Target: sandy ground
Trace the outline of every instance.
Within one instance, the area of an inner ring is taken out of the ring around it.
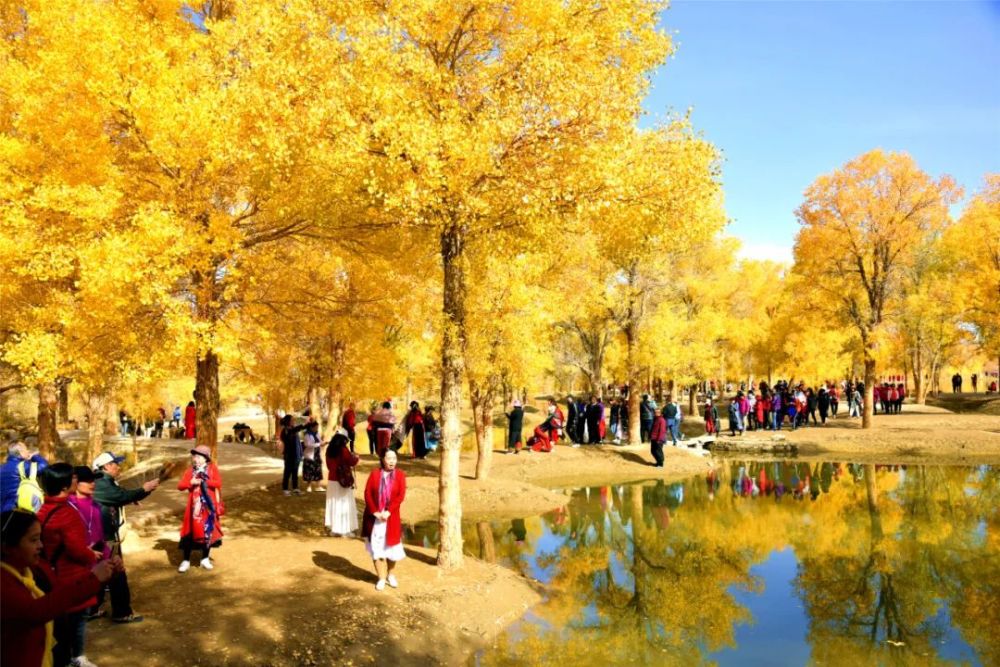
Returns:
[[[211,573],[195,566],[186,575],[177,575],[177,514],[183,494],[164,487],[130,515],[141,527],[132,534],[127,555],[135,609],[147,617],[144,623],[120,627],[103,619],[90,623],[87,655],[100,665],[192,665],[465,664],[472,651],[487,645],[507,625],[540,599],[538,584],[501,567],[467,557],[464,569],[446,575],[436,568],[432,551],[407,546],[408,557],[397,568],[401,588],[377,593],[371,563],[360,540],[325,537],[322,524],[324,496],[318,493],[286,498],[274,486],[280,475],[280,464],[252,446],[222,445],[221,458],[227,501],[225,544],[212,555],[217,567]],[[559,447],[550,454],[495,455],[491,480],[473,480],[474,458],[463,456],[461,483],[464,515],[469,519],[529,516],[554,509],[564,502],[563,488],[703,474],[715,457],[666,447],[667,467],[655,469],[647,447]],[[782,433],[800,446],[800,457],[891,462],[1000,463],[1000,417],[981,413],[955,414],[936,406],[907,406],[904,415],[877,417],[874,430],[862,433],[857,422],[842,418],[825,427]],[[403,508],[404,522],[414,523],[437,518],[437,459],[421,462],[402,457],[410,486]],[[684,428],[689,437],[701,434],[701,423],[691,420]],[[362,481],[375,462],[365,455],[358,476]]]

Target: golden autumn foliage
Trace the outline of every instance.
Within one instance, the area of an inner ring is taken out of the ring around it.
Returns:
[[[807,189],[805,201],[796,213],[803,227],[796,238],[794,271],[804,278],[803,288],[808,290],[816,309],[833,317],[842,326],[851,328],[859,338],[864,360],[865,397],[863,419],[864,428],[870,427],[877,347],[890,311],[903,296],[904,270],[916,261],[918,250],[945,226],[948,219],[948,206],[959,193],[951,178],[931,179],[908,155],[874,150],[851,161],[839,170],[819,178]]]

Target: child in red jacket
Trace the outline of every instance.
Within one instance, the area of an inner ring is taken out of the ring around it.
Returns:
[[[42,550],[41,525],[34,514],[20,509],[0,514],[2,525],[2,555],[0,561],[0,663],[6,667],[42,667],[53,651],[55,641],[53,619],[66,614],[68,610],[85,605],[110,578],[114,569],[111,561],[103,560],[89,570],[71,577],[58,577],[40,558]],[[46,594],[43,587],[52,589]]]

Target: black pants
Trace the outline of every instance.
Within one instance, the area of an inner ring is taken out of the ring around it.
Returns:
[[[376,445],[376,436],[374,430],[366,430],[366,435],[367,433],[370,455],[375,455]]]
[[[822,423],[825,424],[827,420],[828,414],[828,410],[820,406],[819,410]]]
[[[598,444],[601,440],[599,426],[599,419],[587,419],[588,439],[588,444]]]
[[[53,650],[53,667],[65,667],[69,665],[71,660],[83,654],[86,623],[84,611],[78,611],[56,618],[53,627],[53,633],[56,644]]]
[[[351,428],[350,429],[346,429],[348,434],[349,443],[350,451],[354,454],[355,448],[355,442],[356,434],[355,429]]]
[[[664,463],[663,442],[651,442],[651,453],[655,461],[655,467],[663,467]]]
[[[652,427],[652,420],[640,419],[640,436],[642,442],[646,442]]]
[[[111,618],[123,618],[133,614],[130,591],[126,571],[121,571],[113,575],[106,586],[101,588],[97,596],[97,603],[91,611],[96,612],[103,604],[106,594],[110,594],[111,606]]]
[[[298,473],[299,469],[299,459],[291,459],[285,458],[282,482],[282,489],[287,491],[289,488],[289,482],[291,482],[291,488],[297,490],[299,479]]]
[[[183,556],[183,560],[190,561],[190,558],[195,546],[190,540],[184,540],[181,545]],[[202,553],[202,560],[208,560],[210,556],[211,545],[200,544],[196,546]]]

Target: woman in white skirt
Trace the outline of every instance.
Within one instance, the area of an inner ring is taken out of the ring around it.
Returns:
[[[373,469],[369,476],[365,489],[365,510],[363,519],[362,534],[366,541],[366,548],[373,560],[378,579],[376,590],[383,590],[386,584],[394,588],[398,587],[398,582],[393,572],[396,562],[405,558],[402,542],[402,526],[400,508],[405,496],[406,484],[404,471],[396,469],[397,457],[395,452],[390,449],[382,453],[380,467]]]
[[[360,459],[350,451],[348,434],[345,429],[339,428],[327,448],[326,459],[328,471],[328,480],[326,495],[325,525],[331,534],[337,536],[351,535],[358,530],[357,510],[354,495],[355,482],[354,477],[354,468]]]

